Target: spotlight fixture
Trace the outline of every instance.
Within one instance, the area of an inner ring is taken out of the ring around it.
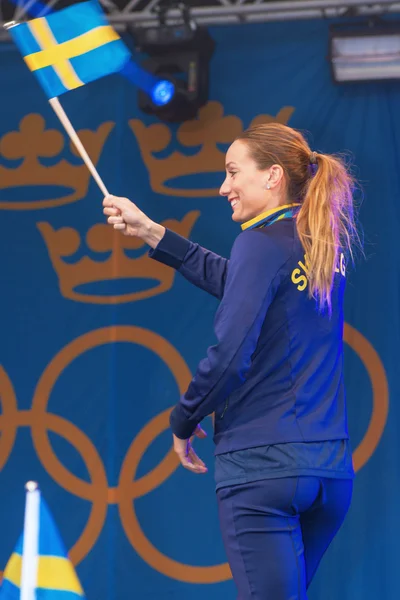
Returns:
[[[138,106],[144,112],[158,116],[161,120],[171,122],[181,122],[194,118],[200,108],[208,101],[209,77],[209,63],[213,54],[215,43],[205,28],[197,26],[191,18],[188,6],[182,2],[176,3],[169,1],[158,6],[159,25],[155,26],[130,28],[137,50],[148,55],[141,63],[141,67],[155,78],[156,83],[149,92],[138,91]],[[167,24],[167,12],[173,8],[179,10],[180,14],[178,21],[173,24]]]
[[[360,82],[383,80],[395,80],[400,78],[400,22],[391,20],[387,21],[380,18],[374,18],[367,22],[345,23],[335,24],[330,27],[330,47],[329,54],[332,76],[335,83]]]

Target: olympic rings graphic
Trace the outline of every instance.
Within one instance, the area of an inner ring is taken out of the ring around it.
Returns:
[[[91,551],[102,530],[109,505],[118,504],[121,522],[126,535],[138,555],[153,568],[164,575],[189,583],[217,583],[232,578],[228,563],[211,566],[193,566],[181,563],[166,556],[153,546],[144,534],[135,512],[134,501],[160,486],[179,467],[179,462],[171,448],[155,469],[136,479],[137,470],[144,454],[152,442],[169,427],[169,409],[163,411],[148,422],[132,442],[123,462],[117,487],[109,487],[105,469],[97,450],[85,433],[65,418],[48,412],[47,408],[53,387],[64,370],[77,358],[97,346],[118,342],[126,342],[140,345],[154,352],[167,366],[175,379],[180,393],[184,393],[191,378],[191,373],[183,358],[171,344],[157,333],[136,326],[112,326],[86,333],[68,344],[53,358],[44,371],[37,385],[30,410],[18,410],[16,397],[12,384],[4,370],[0,366],[0,391],[2,403],[2,414],[0,418],[0,469],[4,466],[12,451],[18,427],[27,426],[31,428],[33,443],[37,454],[45,469],[61,487],[76,496],[91,502],[92,506],[89,518],[79,538],[69,552],[72,561],[76,565]],[[386,373],[379,356],[366,338],[350,325],[345,324],[344,340],[358,355],[368,372],[373,392],[373,406],[371,418],[365,435],[353,455],[355,470],[361,469],[373,454],[382,436],[388,415],[389,395]],[[56,433],[67,440],[81,455],[90,477],[89,483],[77,477],[63,465],[53,451],[48,435],[49,430]]]
[[[373,347],[364,336],[351,326],[346,323],[344,327],[344,341],[356,352],[363,363],[369,375],[370,380],[373,393],[373,405],[371,418],[366,432],[363,439],[353,453],[353,463],[356,471],[360,470],[366,463],[374,452],[382,436],[387,421],[389,406],[389,388],[384,367],[379,356]]]

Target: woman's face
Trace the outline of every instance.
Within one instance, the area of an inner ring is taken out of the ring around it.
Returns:
[[[244,223],[266,211],[279,205],[280,203],[277,193],[283,173],[276,173],[276,167],[281,171],[280,167],[276,165],[266,170],[259,170],[254,160],[250,157],[246,143],[237,139],[229,148],[226,155],[226,177],[220,189],[220,194],[226,196],[231,205],[233,212],[232,218],[235,222]],[[271,189],[266,189],[268,184]]]

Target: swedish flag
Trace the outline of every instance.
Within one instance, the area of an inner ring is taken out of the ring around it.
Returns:
[[[44,500],[39,496],[38,524],[34,524],[34,529],[37,533],[37,553],[33,562],[36,567],[34,577],[36,583],[32,595],[38,600],[83,600],[85,596],[72,564],[68,558],[63,544],[49,510]],[[0,590],[0,600],[19,600],[21,595],[22,569],[22,563],[25,529],[18,542],[15,549],[8,562],[5,570]]]
[[[109,25],[101,8],[95,0],[76,4],[47,16],[11,27],[9,31],[22,54],[29,69],[34,72],[49,98],[56,97],[68,91],[79,87],[89,82],[121,70],[131,57],[129,50],[113,28]]]

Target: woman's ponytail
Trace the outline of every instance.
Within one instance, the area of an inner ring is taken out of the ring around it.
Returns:
[[[309,291],[311,295],[317,298],[321,309],[327,305],[331,310],[331,295],[335,271],[339,265],[341,252],[346,256],[353,257],[353,243],[358,237],[354,219],[353,202],[353,181],[342,161],[336,156],[313,153],[316,163],[310,167],[315,171],[309,180],[297,219],[297,231],[307,257],[308,269]]]

